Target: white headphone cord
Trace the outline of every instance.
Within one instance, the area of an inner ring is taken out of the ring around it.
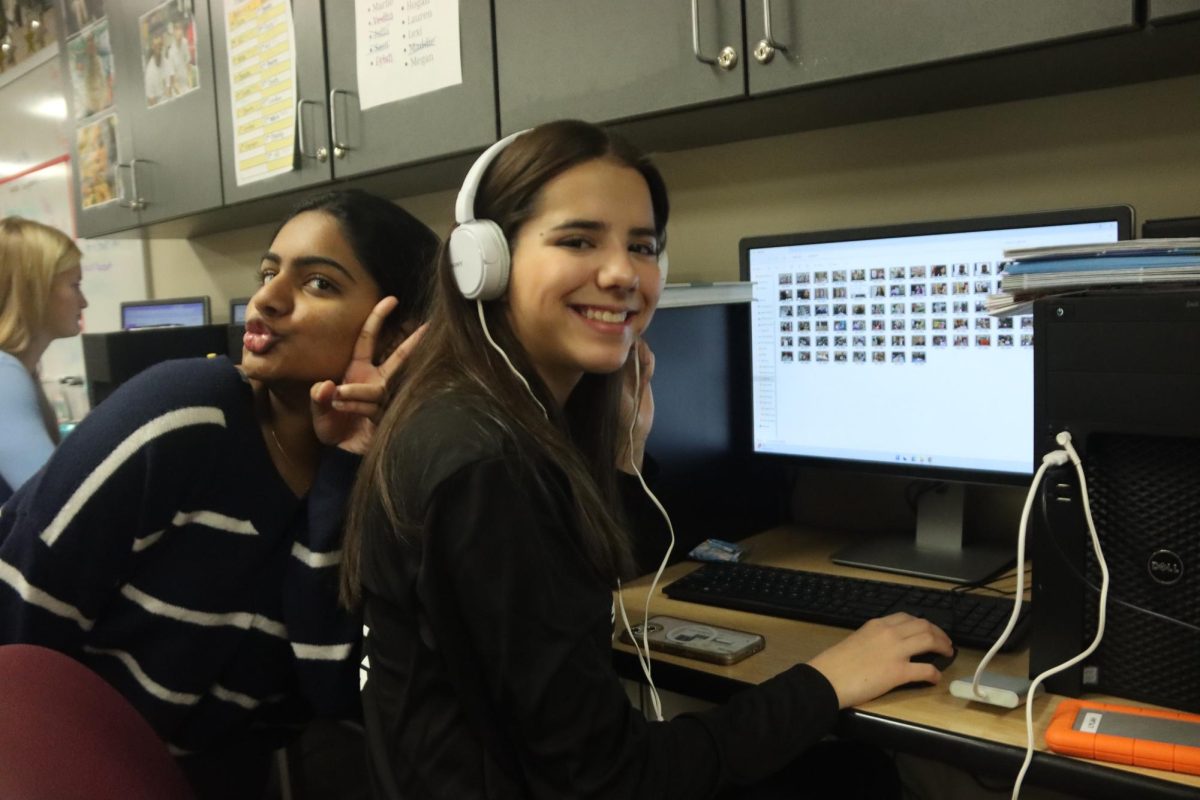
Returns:
[[[625,629],[634,645],[640,665],[649,685],[655,721],[663,722],[661,700],[651,674],[651,663],[648,636],[651,599],[663,572],[667,565],[675,543],[675,534],[669,515],[661,503],[648,486],[632,455],[634,447],[634,430],[636,426],[638,407],[640,403],[640,358],[636,343],[633,350],[635,377],[634,407],[628,434],[630,453],[630,463],[643,490],[659,511],[666,522],[670,536],[669,545],[650,585],[645,605],[642,632],[642,642],[640,646],[630,624],[623,600],[623,591],[618,577],[618,600]]]
[[[1049,466],[1061,466],[1069,461],[1074,464],[1078,477],[1083,508],[1094,551],[1101,573],[1101,583],[1096,633],[1091,643],[1086,649],[1067,661],[1044,671],[1032,681],[1027,691],[1025,707],[1027,745],[1024,760],[1014,783],[1011,799],[1017,800],[1034,752],[1033,699],[1037,688],[1043,681],[1079,663],[1091,655],[1098,647],[1104,634],[1110,577],[1092,515],[1086,480],[1080,457],[1072,444],[1070,434],[1064,430],[1055,438],[1063,449],[1046,454],[1034,478],[1021,518],[1018,541],[1017,583],[1013,612],[1002,635],[983,658],[977,668],[972,685],[973,695],[983,696],[978,687],[981,676],[987,665],[1009,636],[1019,614],[1023,594],[1024,558],[1026,534],[1028,519],[1040,480]]]
[[[518,371],[502,348],[495,342],[490,333],[485,317],[482,300],[476,298],[476,305],[482,330],[490,346],[500,355],[511,371],[524,387],[545,417],[549,420],[549,415],[545,407],[536,396],[526,378]]]
[[[667,564],[675,542],[673,526],[666,510],[647,485],[641,471],[631,457],[630,461],[642,488],[662,515],[667,524],[670,535],[670,543],[652,582],[648,593],[642,630],[643,644],[639,646],[631,628],[623,601],[620,579],[617,580],[618,596],[622,619],[637,652],[639,663],[650,687],[652,704],[656,721],[663,721],[661,700],[652,679],[649,654],[648,627],[650,599]],[[489,344],[502,358],[512,372],[526,389],[533,400],[548,420],[549,415],[541,402],[537,398],[525,377],[518,371],[502,348],[493,340],[487,325],[481,299],[475,299],[482,330]],[[628,433],[630,452],[632,456],[640,388],[640,359],[634,347],[635,388],[635,407]]]
[[[975,672],[971,687],[974,696],[984,700],[984,695],[979,686],[982,674],[992,659],[1009,638],[1019,617],[1024,595],[1024,567],[1028,521],[1031,509],[1037,495],[1037,489],[1048,467],[1065,464],[1069,458],[1064,450],[1058,450],[1047,454],[1035,474],[1020,519],[1017,544],[1016,583],[1012,612],[1005,628],[999,637],[981,660]]]

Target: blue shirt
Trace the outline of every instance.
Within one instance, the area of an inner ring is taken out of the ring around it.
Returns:
[[[4,502],[44,464],[54,450],[54,444],[47,431],[38,400],[37,387],[32,376],[20,360],[6,352],[0,350],[0,503]]]

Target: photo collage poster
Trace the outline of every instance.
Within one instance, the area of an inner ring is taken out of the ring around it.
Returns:
[[[1033,348],[1032,316],[994,317],[986,312],[986,296],[999,290],[999,262],[974,262],[851,269],[788,271],[778,273],[779,360],[783,363],[925,363],[932,352],[952,348]]]
[[[138,27],[146,106],[153,109],[199,89],[199,76],[196,47],[196,27],[194,13],[173,0],[169,0],[139,17]]]
[[[117,116],[114,104],[115,81],[114,56],[103,0],[67,0],[66,5],[66,44],[76,131],[77,170],[81,205],[85,209],[118,201],[119,193],[117,187]]]

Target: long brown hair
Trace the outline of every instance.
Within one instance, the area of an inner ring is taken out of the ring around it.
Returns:
[[[421,509],[410,508],[400,479],[405,426],[419,409],[451,392],[480,409],[519,451],[529,451],[559,466],[571,488],[582,547],[597,575],[610,584],[633,569],[629,539],[618,510],[615,469],[623,373],[583,375],[563,408],[558,409],[508,322],[505,298],[483,304],[488,328],[549,414],[548,419],[530,399],[527,391],[485,339],[474,303],[463,298],[456,285],[446,246],[442,246],[435,274],[429,329],[404,368],[395,377],[394,392],[354,486],[343,549],[342,599],[350,607],[361,601],[360,563],[361,539],[365,528],[384,527],[403,539],[421,534]],[[510,244],[534,211],[543,186],[573,166],[597,159],[610,159],[640,172],[649,187],[659,247],[664,244],[669,207],[664,180],[647,158],[623,140],[591,124],[578,121],[560,121],[542,125],[512,141],[484,172],[475,199],[475,217],[497,222]]]

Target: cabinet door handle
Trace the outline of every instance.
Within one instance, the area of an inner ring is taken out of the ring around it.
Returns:
[[[117,198],[118,205],[125,208],[133,208],[133,205],[127,198],[125,190],[125,183],[121,178],[120,171],[126,169],[130,169],[130,164],[126,162],[116,162],[117,174],[116,173]]]
[[[140,210],[146,207],[148,203],[139,193],[137,179],[137,163],[149,163],[147,159],[134,158],[129,161],[131,174],[131,186],[134,199],[132,207]]]
[[[136,164],[145,160],[136,158],[124,163],[118,162],[116,165],[118,169],[126,169],[130,170],[133,200],[128,200],[124,193],[124,183],[118,179],[118,202],[120,206],[136,211],[145,208],[147,204],[139,195],[136,174]]]
[[[335,89],[330,90],[329,97],[329,108],[330,120],[331,140],[335,157],[340,159],[344,157],[346,152],[352,148],[347,144],[341,141],[338,134],[337,123],[337,111],[336,98],[338,94],[344,94],[349,95],[354,93],[347,90]]]
[[[326,162],[328,153],[326,147],[318,147],[315,152],[310,154],[305,145],[305,125],[302,111],[305,104],[320,105],[317,101],[305,99],[297,100],[296,111],[298,142],[299,152],[301,157],[314,158],[322,163]]]
[[[774,39],[772,32],[771,0],[763,0],[764,37],[755,48],[754,55],[759,63],[765,64],[771,61],[776,51],[787,52],[787,47]]]
[[[694,57],[701,63],[718,66],[725,71],[732,70],[737,64],[737,57],[736,50],[729,46],[722,48],[717,57],[713,58],[704,55],[701,50],[699,38],[698,0],[691,0],[692,45]]]

